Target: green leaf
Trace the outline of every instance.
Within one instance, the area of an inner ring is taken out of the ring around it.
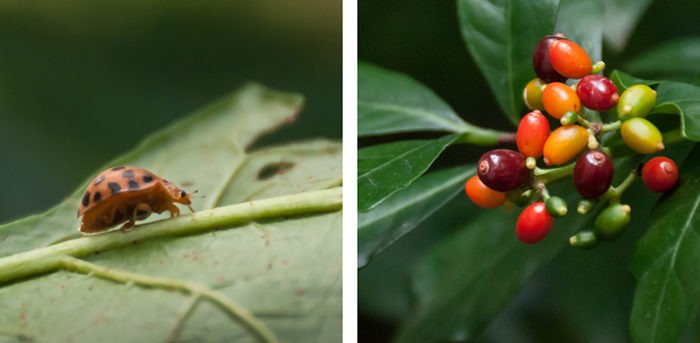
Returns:
[[[523,106],[522,91],[527,82],[536,76],[532,68],[532,57],[536,44],[544,36],[552,33],[559,0],[533,1],[512,1],[500,0],[494,1],[458,0],[458,12],[462,35],[469,51],[488,82],[491,89],[504,113],[514,124],[518,123]]]
[[[652,4],[653,0],[605,0],[604,25],[604,37],[609,47],[616,52],[621,52],[625,47],[630,36],[634,30],[638,22],[644,14],[648,7]]]
[[[700,87],[685,83],[677,82],[661,82],[657,88],[657,104],[653,112],[656,113],[663,113],[676,114],[680,115],[681,127],[681,133],[685,138],[695,141],[700,141]]]
[[[475,171],[474,165],[469,165],[433,172],[422,176],[409,186],[403,190],[394,194],[371,211],[358,213],[358,266],[362,268],[369,263],[372,257],[380,253],[412,230],[457,194],[461,192],[466,181]]]
[[[413,79],[403,74],[391,71],[367,63],[359,62],[358,67],[358,136],[362,136],[417,131],[437,131],[458,132],[464,130],[465,122],[452,110],[453,109],[431,90]]]
[[[625,69],[631,72],[644,74],[667,75],[674,75],[679,76],[696,74],[700,74],[700,66],[697,62],[700,58],[700,37],[689,37],[674,40],[655,45],[649,50],[628,60],[625,65]]]
[[[432,140],[414,140],[402,141],[363,148],[358,151],[358,211],[369,211],[393,194],[407,187],[425,172],[444,149],[459,138],[461,134],[455,134]]]
[[[290,341],[339,341],[341,314],[341,214],[337,212],[264,220],[184,237],[170,237],[135,242],[131,245],[98,252],[83,259],[99,266],[205,286],[249,310],[278,336]],[[341,144],[336,142],[317,140],[267,148],[253,152],[246,151],[256,138],[293,119],[302,104],[301,96],[275,92],[256,85],[249,85],[219,102],[147,138],[139,147],[109,164],[129,164],[146,168],[178,184],[194,189],[207,198],[194,199],[193,207],[199,211],[227,204],[295,194],[338,186],[341,181]],[[211,302],[199,301],[187,294],[168,290],[127,285],[84,274],[64,270],[4,285],[0,289],[0,339],[47,341],[112,341],[116,336],[122,341],[152,342],[177,337],[176,341],[255,341],[254,337],[234,322]],[[45,213],[0,227],[2,256],[40,248],[75,231],[78,223],[75,217],[78,200],[83,191],[82,186],[64,202]],[[117,232],[74,240],[87,242],[117,235],[135,234],[149,228],[136,226],[131,233]],[[166,214],[151,219],[166,219]]]
[[[657,86],[660,82],[658,81],[641,79],[626,73],[619,70],[615,70],[611,73],[610,78],[615,84],[620,94],[626,89],[636,84],[645,84],[651,86]]]
[[[601,59],[602,51],[604,6],[603,8],[602,0],[560,0],[559,9],[556,20],[555,32],[564,33],[567,38],[582,46],[586,51],[594,63]]]
[[[504,213],[503,209],[483,210],[424,255],[412,273],[409,286],[416,303],[408,319],[399,330],[396,342],[428,342],[467,341],[476,338],[482,331],[518,293],[529,278],[540,268],[544,266],[562,250],[568,246],[568,236],[585,227],[591,227],[595,212],[583,217],[574,212],[576,195],[570,192],[570,182],[548,186],[550,194],[567,194],[566,199],[569,204],[569,214],[556,220],[553,228],[546,238],[535,245],[527,245],[517,240],[514,228],[518,212]],[[627,158],[623,164],[616,165],[616,170],[629,170],[635,162]]]
[[[358,67],[358,137],[395,133],[422,131],[441,131],[463,133],[463,142],[482,145],[492,145],[497,144],[504,133],[478,127],[464,121],[453,111],[451,107],[428,88],[407,76],[400,73],[391,71],[366,63],[359,62]]]
[[[696,146],[686,161],[681,167],[680,185],[671,195],[659,203],[652,216],[653,222],[647,233],[640,239],[631,262],[632,270],[637,282],[630,321],[631,336],[635,342],[677,342],[686,327],[695,314],[700,303],[700,285],[697,281],[700,274],[700,163],[696,157],[700,154],[700,146]]]

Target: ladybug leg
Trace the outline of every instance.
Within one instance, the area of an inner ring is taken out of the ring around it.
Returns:
[[[170,203],[169,205],[168,203],[167,209],[170,213],[170,218],[173,218],[180,215],[180,210],[174,204]]]
[[[133,210],[132,217],[135,220],[143,220],[149,217],[152,212],[152,210],[150,206],[146,203],[141,203],[136,206],[135,206]]]
[[[124,232],[125,233],[131,230],[135,224],[135,219],[130,217],[126,223],[120,227],[120,231]]]

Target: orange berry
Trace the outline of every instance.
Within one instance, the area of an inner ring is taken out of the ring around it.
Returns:
[[[550,133],[550,126],[547,119],[538,109],[525,115],[521,120],[519,124],[516,136],[516,141],[518,149],[525,157],[531,157],[538,158],[542,156],[544,144]]]
[[[588,54],[582,47],[574,42],[564,38],[552,42],[549,52],[549,55],[552,66],[558,73],[568,78],[579,79],[591,73],[592,69],[592,62]]]
[[[472,202],[481,207],[486,208],[495,208],[500,206],[506,201],[506,192],[500,192],[493,190],[482,183],[478,176],[474,175],[469,179],[465,185],[465,192]]]
[[[546,112],[556,119],[561,119],[565,113],[570,112],[578,113],[581,108],[581,103],[579,97],[573,89],[564,83],[554,82],[546,86],[542,94],[542,101]]]
[[[560,165],[569,161],[578,155],[588,144],[588,133],[586,129],[578,125],[571,124],[559,127],[551,133],[545,143],[543,150],[545,164],[550,165]]]

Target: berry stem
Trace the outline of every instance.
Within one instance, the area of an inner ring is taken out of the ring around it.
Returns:
[[[499,145],[501,144],[514,143],[516,139],[516,134],[512,132],[505,132],[481,128],[467,124],[456,129],[456,132],[463,134],[452,144],[470,144],[486,146]]]
[[[620,202],[620,198],[629,186],[631,186],[638,177],[638,173],[636,169],[633,169],[623,181],[621,184],[616,187],[612,187],[608,190],[604,196],[604,198],[608,198],[611,204],[616,204]]]
[[[534,169],[533,173],[536,179],[535,186],[539,183],[547,184],[566,177],[572,175],[575,164],[571,162],[570,164],[560,167],[546,169],[542,169],[537,167]]]
[[[619,120],[617,121],[605,124],[602,127],[601,132],[607,132],[611,131],[618,130],[620,129],[622,122]]]

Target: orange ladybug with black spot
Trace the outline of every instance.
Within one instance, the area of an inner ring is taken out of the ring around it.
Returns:
[[[111,227],[126,222],[120,229],[126,230],[134,226],[136,220],[146,219],[153,212],[160,214],[165,211],[169,211],[171,218],[180,215],[180,210],[174,203],[179,203],[187,206],[190,211],[195,212],[191,205],[191,199],[189,194],[174,184],[145,169],[127,166],[119,166],[104,171],[92,180],[88,186],[80,202],[77,214],[82,220],[79,231],[83,233],[94,233],[104,231]]]

